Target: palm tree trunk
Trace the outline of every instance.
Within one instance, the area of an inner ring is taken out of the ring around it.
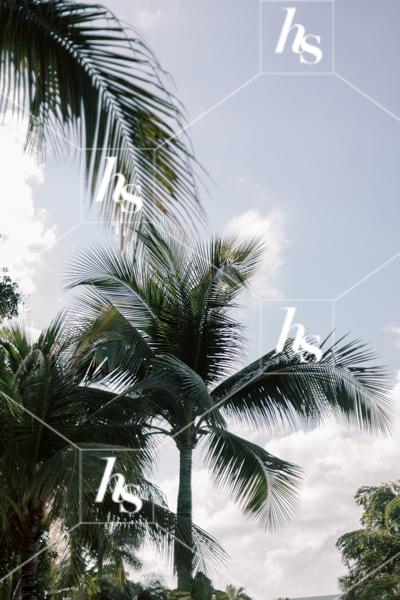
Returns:
[[[22,600],[37,600],[36,577],[37,557],[35,556],[38,552],[39,540],[37,537],[23,536],[21,542],[21,562],[23,566],[21,568],[21,578]]]
[[[178,526],[176,533],[175,548],[175,566],[178,578],[178,588],[186,589],[191,581],[192,575],[193,556],[192,547],[192,531],[191,527],[192,523],[192,448],[184,448],[180,450],[180,465],[179,486],[177,510],[177,516],[186,520],[183,524]]]
[[[36,575],[38,557],[37,556],[40,544],[40,540],[43,529],[43,513],[40,506],[33,510],[29,505],[23,510],[24,520],[19,526],[20,534],[21,562],[21,578],[22,600],[37,600]]]

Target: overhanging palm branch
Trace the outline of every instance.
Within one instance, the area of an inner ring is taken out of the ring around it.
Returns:
[[[154,220],[161,214],[190,216],[194,209],[198,217],[202,215],[192,168],[193,157],[185,130],[185,120],[180,105],[168,90],[164,82],[166,76],[152,52],[136,31],[124,25],[104,6],[64,0],[3,0],[0,4],[1,89],[3,109],[11,102],[13,113],[22,114],[29,110],[29,124],[27,147],[43,149],[45,140],[50,140],[56,150],[68,146],[68,140],[86,148],[83,157],[87,183],[92,197],[105,169],[105,156],[116,157],[115,173],[123,173],[128,184],[140,185],[144,216]],[[127,225],[137,220],[137,213],[132,213],[132,207],[125,207],[121,196],[116,203],[112,198],[113,189],[110,185],[100,209],[105,223],[122,222],[122,235],[130,236],[131,230]]]

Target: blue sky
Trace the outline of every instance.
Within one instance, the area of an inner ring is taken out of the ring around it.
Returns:
[[[400,44],[397,27],[400,17],[400,5],[394,0],[334,0],[334,56],[330,2],[258,2],[254,0],[162,0],[109,0],[106,6],[143,33],[164,68],[172,74],[178,97],[186,107],[195,154],[211,178],[205,180],[210,193],[202,192],[202,202],[208,217],[207,226],[200,230],[201,236],[214,229],[265,235],[268,248],[263,266],[251,293],[244,297],[240,317],[249,330],[248,361],[275,347],[288,305],[296,307],[296,321],[323,338],[331,332],[367,341],[389,367],[395,387],[400,366],[400,289],[397,281],[400,266],[399,207],[400,92],[399,88]],[[195,461],[195,519],[223,543],[233,558],[232,571],[221,575],[220,585],[236,580],[262,599],[336,593],[337,576],[345,572],[334,545],[340,534],[358,527],[359,512],[352,499],[357,487],[398,478],[398,435],[384,441],[335,426],[306,432],[277,432],[273,440],[250,431],[241,432],[286,459],[299,463],[306,471],[301,509],[284,531],[269,537],[247,522],[229,499],[213,489],[199,459]],[[10,117],[0,132],[0,175],[7,194],[3,194],[0,250],[2,262],[30,296],[28,304],[35,322],[45,325],[70,298],[63,290],[62,273],[73,253],[89,242],[112,239],[99,222],[99,215],[84,204],[82,224],[79,152],[57,163],[49,147],[45,165],[30,163],[22,153],[23,132],[15,130]],[[311,66],[302,67],[288,42],[280,64],[273,52],[288,6],[297,8],[296,19],[311,34],[320,36],[328,72],[334,59],[334,74],[316,75]],[[165,451],[157,476],[173,507],[177,490],[177,453],[172,447]],[[270,59],[274,69],[295,70],[296,74],[260,74],[260,55],[264,66]],[[168,567],[148,551],[146,567],[169,573]]]

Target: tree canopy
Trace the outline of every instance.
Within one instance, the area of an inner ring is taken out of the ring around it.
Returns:
[[[0,280],[0,321],[4,318],[10,318],[18,315],[18,307],[22,300],[22,294],[18,290],[18,284],[12,281],[9,275],[7,275],[8,269],[3,268],[3,276]]]
[[[378,487],[372,487],[364,486],[358,489],[355,498],[357,505],[362,506],[364,510],[361,520],[362,528],[345,534],[339,538],[336,545],[342,556],[342,560],[348,569],[348,574],[339,579],[341,589],[344,593],[343,600],[399,600],[400,596],[400,479],[395,482],[382,484]]]
[[[138,542],[152,542],[164,556],[171,558],[173,542],[167,532],[174,530],[182,537],[186,525],[168,510],[163,495],[144,476],[152,470],[150,447],[152,443],[141,423],[122,424],[124,413],[116,409],[102,417],[104,406],[117,395],[87,384],[82,380],[76,359],[71,361],[74,351],[73,325],[61,314],[36,340],[32,340],[30,329],[19,319],[8,322],[0,330],[0,545],[0,598],[9,600],[20,585],[23,600],[37,600],[37,577],[46,570],[37,553],[49,543],[58,556],[53,562],[57,590],[89,592],[94,573],[87,573],[87,564],[95,560],[97,567],[96,577],[101,578],[107,564],[112,564],[118,580],[124,572],[124,564],[136,566],[135,551]],[[137,485],[143,505],[140,511],[128,516],[122,514],[109,489],[101,503],[96,502],[96,493],[103,476],[105,452],[117,458],[117,470],[132,484]],[[209,562],[210,553],[215,559],[224,554],[216,542],[201,529],[194,527],[193,545],[199,566]]]
[[[180,463],[177,514],[192,524],[192,451],[200,444],[213,482],[217,488],[225,490],[241,507],[244,514],[266,529],[275,529],[287,522],[296,507],[301,476],[299,467],[270,454],[262,447],[229,431],[229,419],[271,432],[278,422],[294,426],[337,418],[373,432],[386,432],[390,425],[393,409],[386,391],[387,383],[384,369],[364,364],[373,357],[357,342],[323,348],[320,363],[307,356],[305,361],[293,350],[293,340],[288,340],[283,352],[271,351],[237,372],[235,368],[243,353],[245,340],[242,325],[231,316],[239,296],[248,286],[262,255],[262,240],[214,236],[206,242],[195,240],[179,227],[168,223],[164,228],[145,222],[137,232],[136,242],[131,252],[122,252],[111,246],[97,245],[87,249],[75,258],[71,266],[70,287],[83,286],[82,294],[72,309],[82,327],[76,356],[82,363],[86,375],[93,384],[100,377],[109,388],[118,390],[119,396],[107,406],[111,414],[118,407],[124,413],[125,424],[140,423],[156,438],[172,438],[180,453]],[[195,570],[181,543],[176,549],[175,562],[179,589],[185,581],[190,582]],[[188,549],[192,545],[190,537],[182,539]]]

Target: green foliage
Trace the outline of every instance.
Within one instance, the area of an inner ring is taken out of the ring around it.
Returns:
[[[178,513],[191,526],[191,483],[187,457],[200,442],[214,484],[228,493],[241,507],[245,515],[265,529],[276,529],[286,523],[296,508],[301,477],[301,468],[268,453],[264,448],[228,431],[228,419],[271,432],[281,424],[298,427],[300,423],[315,425],[331,418],[337,418],[372,432],[388,431],[393,411],[386,389],[385,370],[364,365],[372,356],[359,341],[325,348],[320,362],[302,362],[290,339],[282,353],[270,352],[240,370],[235,370],[238,361],[243,359],[245,339],[241,324],[232,317],[239,295],[247,289],[263,255],[262,240],[213,236],[206,242],[194,240],[180,227],[166,223],[164,227],[143,222],[135,233],[135,242],[131,251],[122,253],[115,247],[97,245],[76,256],[70,268],[69,287],[85,286],[83,295],[71,310],[82,319],[78,353],[89,381],[95,382],[99,377],[112,389],[117,388],[121,393],[109,407],[110,414],[117,406],[126,413],[125,423],[140,422],[150,436],[171,436],[180,451],[181,461]],[[175,565],[179,588],[189,571],[206,570],[199,564],[186,567],[179,540],[190,548],[192,538],[177,536]],[[211,567],[216,557],[210,556]]]
[[[109,577],[100,579],[96,584],[96,590],[93,596],[93,600],[167,600],[171,590],[163,583],[163,578],[153,573],[149,573],[138,582],[134,582],[128,579],[125,580],[122,585],[118,586],[112,583]]]
[[[164,583],[162,578],[154,574],[150,574],[144,578],[144,580],[136,584],[132,584],[132,592],[134,592],[136,596],[137,600],[168,600],[169,595],[171,591]]]
[[[37,600],[48,600],[53,589],[54,579],[54,564],[57,558],[57,553],[48,547],[48,532],[45,531],[41,536],[39,547],[40,554],[37,561],[36,579],[37,595]],[[9,539],[8,547],[5,544],[5,536],[1,536],[0,541],[0,579],[8,575],[15,565],[13,561],[13,549]],[[21,571],[19,568],[15,573],[0,585],[0,591],[2,600],[7,600],[12,597],[12,591],[21,589]]]
[[[172,590],[168,597],[168,600],[230,600],[228,594],[219,590],[215,590],[212,584],[212,581],[201,572],[199,570],[190,584],[187,580],[184,583],[183,588]]]
[[[348,574],[339,579],[341,589],[345,594],[341,597],[346,600],[399,600],[400,596],[400,480],[395,482],[384,484],[378,487],[363,487],[358,490],[355,496],[356,503],[364,508],[364,512],[361,518],[362,529],[348,533],[340,537],[336,545],[342,555],[342,561],[349,570]]]
[[[87,183],[92,197],[104,171],[106,154],[117,158],[116,172],[123,173],[128,183],[140,185],[144,216],[155,220],[161,214],[185,213],[189,217],[194,208],[199,215],[198,196],[191,163],[192,155],[185,128],[184,110],[169,90],[168,78],[152,52],[137,31],[122,23],[105,6],[61,0],[2,0],[0,4],[0,42],[1,62],[0,79],[1,103],[3,110],[11,103],[11,110],[19,115],[29,110],[28,148],[44,149],[44,141],[50,141],[58,154],[64,144],[67,152],[71,146],[82,147]],[[111,185],[101,208],[105,223],[122,222],[121,235],[130,235],[129,222],[137,217],[120,199],[116,203],[112,198],[113,189]]]
[[[22,322],[8,324],[0,330],[0,492],[0,542],[4,547],[0,560],[3,576],[22,563],[23,550],[29,546],[29,556],[38,552],[46,537],[57,556],[51,578],[58,589],[79,591],[83,579],[88,581],[87,598],[90,592],[91,574],[87,572],[87,561],[99,562],[99,548],[101,548],[101,565],[112,565],[113,577],[111,582],[122,586],[124,580],[124,563],[134,568],[138,564],[133,552],[142,541],[153,542],[166,557],[171,557],[172,544],[167,532],[177,527],[177,517],[169,511],[162,495],[144,476],[151,465],[150,442],[136,424],[121,425],[125,414],[117,408],[102,417],[104,406],[118,395],[82,383],[79,361],[74,356],[76,340],[71,334],[74,325],[61,315],[33,342]],[[126,526],[127,517],[120,514],[110,489],[102,503],[94,503],[95,495],[104,472],[104,450],[117,458],[116,468],[129,482],[138,486],[144,499],[141,511],[128,517],[131,526]],[[196,555],[201,557],[204,551],[219,554],[219,547],[210,536],[195,527],[194,546]],[[49,559],[56,556],[48,552],[40,555],[36,574],[38,586],[47,584],[49,573]],[[0,582],[0,598],[8,600],[18,582],[16,574]],[[109,523],[109,528],[83,524],[76,528],[81,508],[83,521]],[[82,464],[82,485],[80,489],[79,464]],[[22,578],[25,566],[21,566]]]
[[[225,591],[229,598],[229,600],[251,600],[251,599],[245,592],[245,588],[243,587],[236,587],[232,584],[228,584]]]
[[[0,321],[4,318],[10,318],[18,315],[18,306],[22,301],[22,294],[18,290],[18,284],[12,282],[11,278],[7,275],[8,269],[3,268],[3,277],[0,281]]]
[[[95,589],[92,593],[85,592],[85,597],[89,600],[133,600],[134,596],[132,596],[129,584],[129,582],[123,586],[119,586],[109,580],[105,579],[102,579],[96,582]]]
[[[56,551],[52,547],[48,547],[49,539],[48,532],[44,532],[39,548],[42,553],[38,562],[36,574],[36,580],[38,600],[45,600],[49,598],[54,586],[54,564],[58,556]]]
[[[130,600],[130,596],[128,596],[128,591],[120,589],[108,581],[102,580],[99,585],[96,593],[94,597],[97,600]]]
[[[204,575],[203,573],[199,572],[193,580],[191,584],[191,588],[190,592],[192,600],[211,600],[212,595],[214,590],[211,580]]]

